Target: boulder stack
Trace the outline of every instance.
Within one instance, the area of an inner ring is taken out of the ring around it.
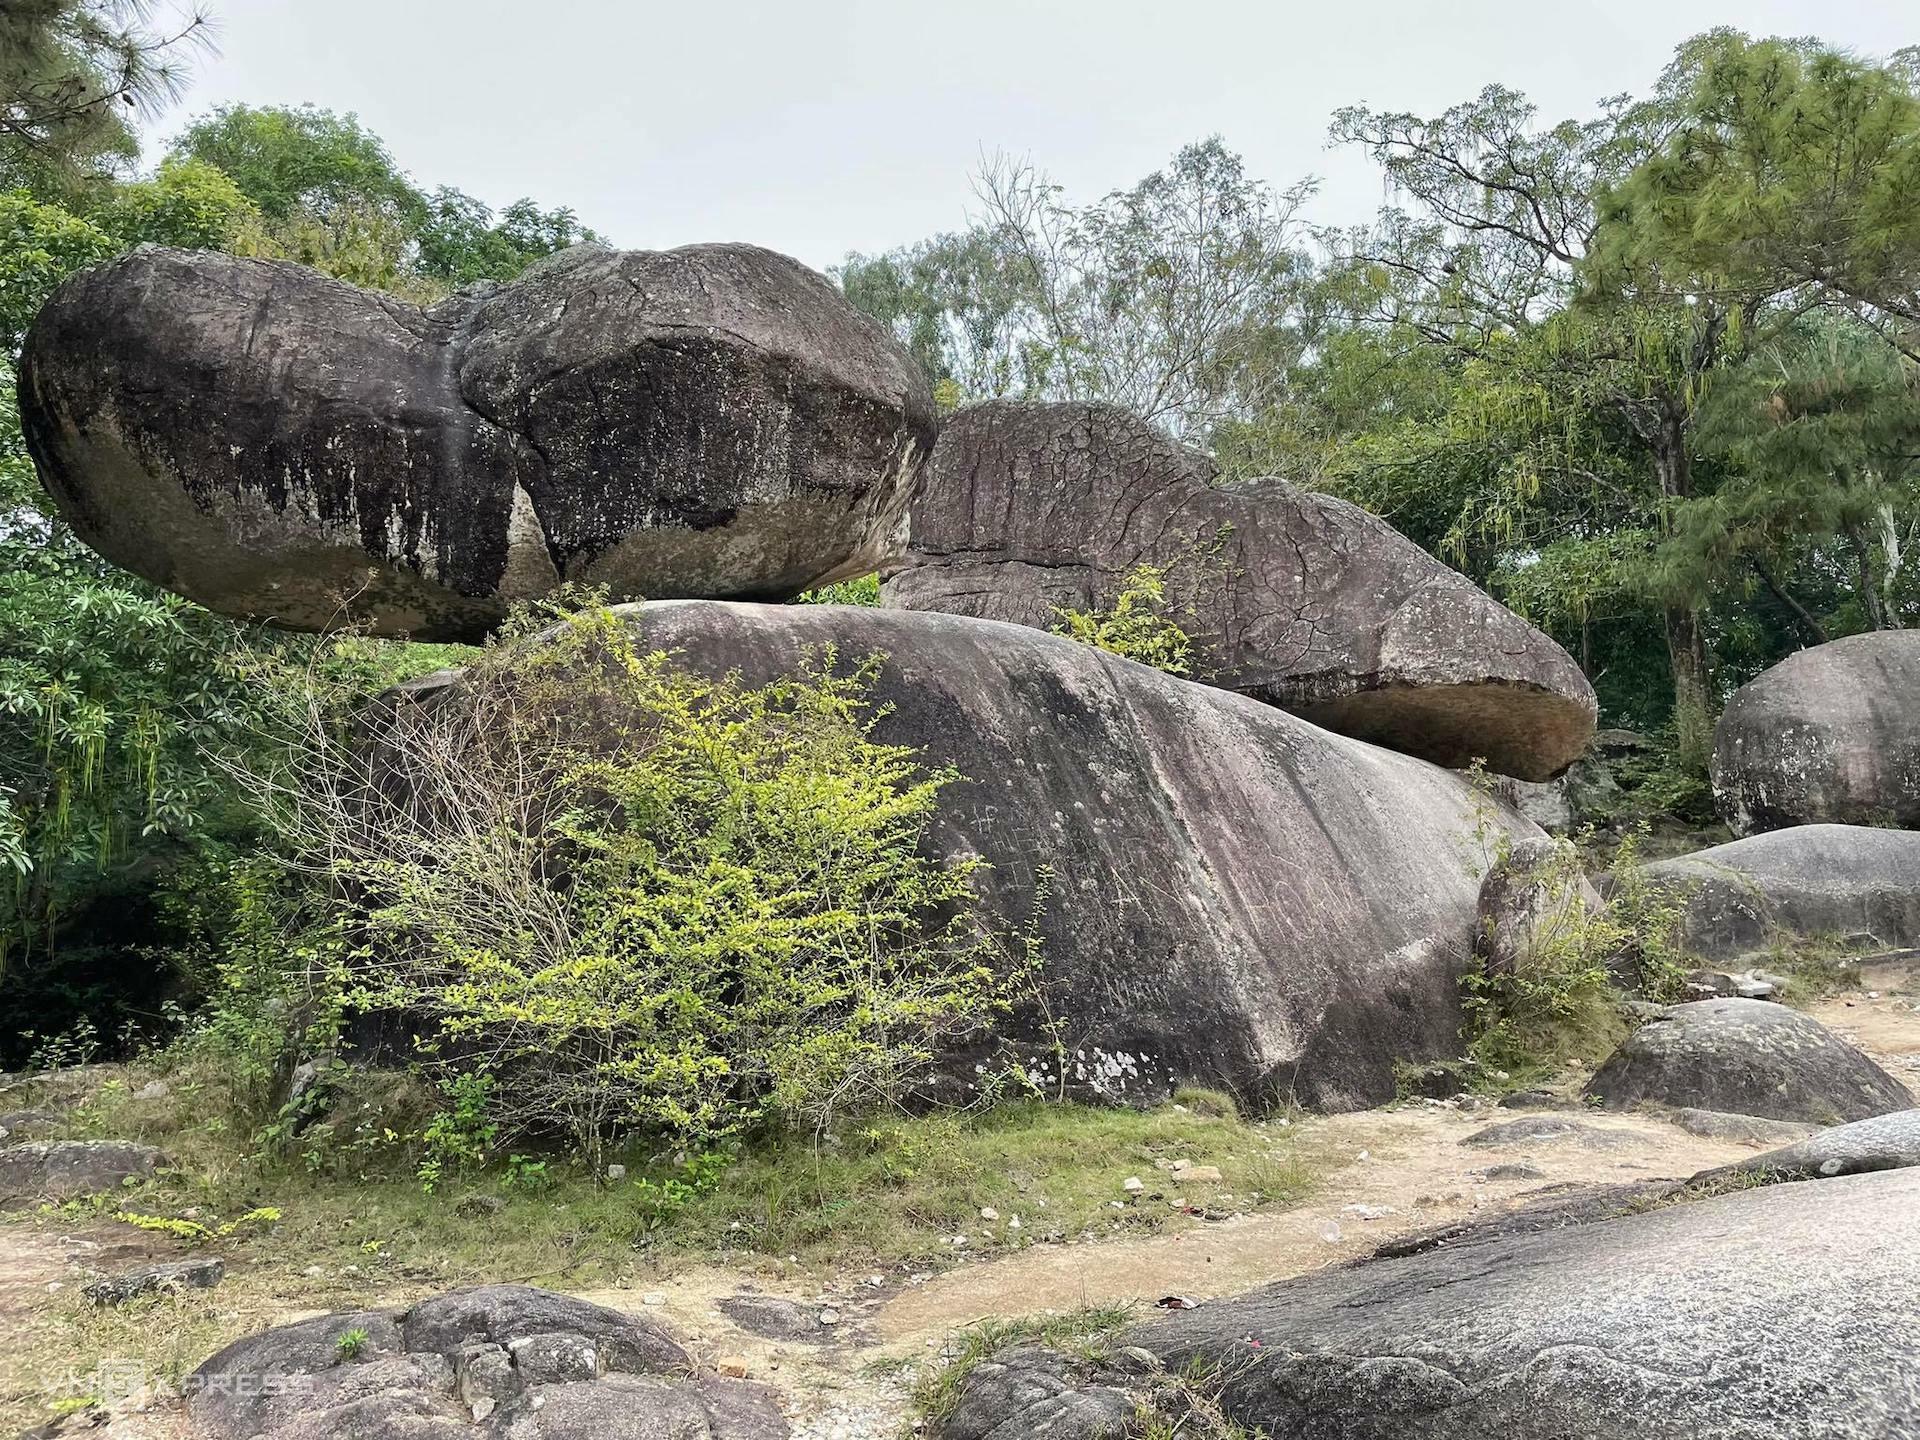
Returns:
[[[1456,768],[1481,758],[1495,772],[1544,781],[1582,755],[1595,728],[1596,698],[1577,665],[1559,646],[1366,511],[1339,499],[1275,482],[1244,490],[1222,490],[1211,458],[1166,439],[1140,418],[1111,406],[994,401],[962,411],[947,422],[912,510],[907,558],[883,586],[886,604],[1052,628],[1063,610],[1110,610],[1140,565],[1163,571],[1169,615],[1193,640],[1192,678],[1265,701],[1333,730]]]
[[[929,387],[906,352],[821,276],[778,254],[748,245],[701,245],[652,254],[576,246],[504,285],[466,292],[426,310],[283,263],[146,247],[77,275],[55,292],[27,339],[20,388],[23,430],[44,482],[73,530],[115,563],[218,611],[314,630],[357,618],[378,633],[471,640],[493,628],[512,604],[570,582],[606,587],[616,599],[681,596],[785,599],[815,584],[874,571],[890,552],[936,428]]]

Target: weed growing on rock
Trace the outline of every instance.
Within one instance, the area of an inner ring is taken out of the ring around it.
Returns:
[[[1143,564],[1129,572],[1111,610],[1085,612],[1059,608],[1053,633],[1176,675],[1189,674],[1192,643],[1187,632],[1167,615],[1166,571],[1163,567]]]

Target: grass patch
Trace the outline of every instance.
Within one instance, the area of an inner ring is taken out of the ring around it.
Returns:
[[[417,1148],[381,1120],[408,1092],[400,1077],[365,1076],[366,1098],[341,1105],[325,1151],[274,1163],[258,1158],[222,1116],[214,1080],[185,1071],[166,1075],[166,1095],[135,1099],[153,1072],[134,1068],[111,1076],[73,1115],[63,1134],[145,1141],[168,1151],[176,1172],[90,1200],[0,1216],[0,1226],[140,1244],[160,1260],[191,1253],[220,1255],[230,1270],[223,1285],[103,1311],[78,1298],[77,1287],[33,1301],[20,1337],[0,1359],[0,1434],[45,1420],[56,1403],[86,1396],[86,1378],[103,1358],[134,1358],[171,1384],[222,1345],[298,1312],[400,1304],[459,1285],[511,1281],[567,1290],[642,1288],[681,1265],[714,1261],[772,1274],[797,1259],[803,1269],[926,1271],[1054,1240],[1150,1233],[1201,1224],[1170,1202],[1248,1211],[1299,1204],[1314,1188],[1317,1153],[1289,1127],[1246,1122],[1194,1094],[1147,1112],[1021,1101],[976,1114],[878,1118],[844,1124],[821,1138],[760,1142],[724,1156],[616,1153],[627,1175],[601,1184],[579,1166],[546,1156],[544,1167],[510,1161],[445,1176],[432,1194],[415,1177]],[[1178,1181],[1155,1161],[1218,1167],[1221,1181]],[[270,1209],[281,1217],[268,1225],[247,1217]],[[1144,1182],[1138,1197],[1122,1188],[1131,1175]],[[143,1226],[114,1220],[116,1212],[145,1217]]]
[[[1808,937],[1780,935],[1769,945],[1764,962],[1755,967],[1776,974],[1789,983],[1781,999],[1792,1006],[1805,1007],[1841,991],[1861,988],[1860,959],[1870,951],[1831,937]]]

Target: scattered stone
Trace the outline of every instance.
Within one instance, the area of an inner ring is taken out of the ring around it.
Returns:
[[[1827,1129],[1779,1149],[1696,1174],[1691,1183],[1698,1185],[1738,1178],[1759,1178],[1771,1181],[1819,1179],[1920,1166],[1920,1109],[1907,1109]]]
[[[1783,999],[1791,984],[1785,978],[1755,969],[1737,973],[1701,968],[1689,972],[1685,978],[1686,989],[1697,998]]]
[[[498,1196],[481,1193],[471,1193],[461,1198],[455,1205],[455,1213],[467,1218],[479,1218],[499,1215],[507,1209],[506,1201]]]
[[[154,1079],[131,1093],[131,1100],[142,1102],[150,1102],[167,1098],[171,1093],[170,1088],[164,1080]]]
[[[1151,1104],[1189,1083],[1227,1088],[1261,1103],[1287,1094],[1313,1109],[1353,1109],[1393,1099],[1396,1063],[1456,1056],[1461,1019],[1458,978],[1471,948],[1478,880],[1468,863],[1477,814],[1524,837],[1532,827],[1486,803],[1468,782],[1422,763],[1326,732],[1249,699],[1185,681],[1038,630],[900,610],[665,601],[620,611],[649,647],[674,652],[692,671],[765,684],[830,643],[843,655],[885,656],[872,696],[884,708],[874,733],[966,778],[946,788],[923,841],[931,855],[978,855],[982,922],[1014,929],[1037,920],[1051,980],[1076,998],[1074,1045],[1063,1061],[1039,1022],[1017,1011],[996,1035],[1045,1084],[1080,1100]],[[946,1055],[930,1079],[955,1104],[977,1100],[984,1049]],[[458,704],[459,681],[450,675],[407,688],[409,704]],[[1076,883],[1055,885],[1043,903],[1032,856],[1043,853]]]
[[[715,1369],[720,1376],[736,1379],[746,1379],[750,1372],[749,1362],[744,1357],[736,1355],[726,1355],[718,1358],[715,1363]]]
[[[1594,731],[1595,696],[1578,667],[1559,646],[1371,514],[1343,500],[1274,481],[1228,490],[1216,487],[1217,467],[1206,454],[1174,444],[1146,422],[1111,405],[991,401],[948,418],[911,514],[907,562],[884,583],[886,604],[1052,628],[1061,610],[1110,610],[1139,565],[1163,570],[1168,608],[1193,639],[1192,677],[1280,706],[1321,726],[1451,766],[1468,766],[1477,756],[1498,772],[1544,781],[1582,755]]]
[[[624,1181],[627,1175],[627,1167],[617,1163],[611,1163],[606,1166],[605,1173],[605,1178],[608,1184],[617,1184]]]
[[[996,1221],[1000,1218],[999,1213],[994,1207],[989,1206],[980,1208],[979,1214],[981,1219],[988,1221]]]
[[[505,284],[463,292],[426,310],[285,263],[145,246],[69,279],[46,304],[31,332],[19,382],[23,430],[44,483],[74,530],[109,559],[217,611],[312,631],[357,618],[378,634],[471,641],[495,627],[513,601],[535,598],[566,582],[605,587],[618,599],[680,596],[785,599],[824,581],[874,572],[892,553],[938,424],[927,381],[905,350],[815,271],[757,246],[717,243],[654,253],[575,246]]]
[[[154,1147],[122,1141],[61,1141],[24,1143],[0,1148],[0,1201],[30,1198],[63,1199],[115,1189],[128,1181],[150,1178],[168,1163],[163,1153]]]
[[[1129,1177],[1123,1183],[1122,1187],[1129,1195],[1137,1195],[1143,1192],[1145,1188],[1143,1181],[1138,1177]]]
[[[1223,1179],[1222,1173],[1218,1167],[1209,1165],[1197,1165],[1187,1161],[1175,1161],[1172,1172],[1176,1178],[1189,1183],[1221,1183]]]
[[[1920,631],[1881,629],[1800,650],[1734,692],[1716,725],[1712,772],[1715,795],[1723,815],[1738,835],[1820,823],[1920,829],[1920,688]]]
[[[1810,1017],[1777,1004],[1745,999],[1714,999],[1677,1005],[1635,1030],[1595,1074],[1587,1089],[1610,1108],[1623,1109],[1642,1104],[1711,1110],[1823,1124],[1859,1119],[1912,1107],[1913,1097],[1896,1079]]]
[[[1675,1125],[1689,1133],[1706,1138],[1753,1145],[1777,1145],[1803,1138],[1819,1128],[1804,1122],[1785,1121],[1727,1112],[1683,1107],[1672,1114]]]

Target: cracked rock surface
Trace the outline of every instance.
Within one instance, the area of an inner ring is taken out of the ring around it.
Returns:
[[[935,613],[819,605],[775,606],[683,601],[620,610],[651,648],[671,652],[695,672],[765,683],[832,643],[843,657],[883,656],[874,688],[880,741],[914,747],[925,765],[957,771],[922,842],[933,855],[976,855],[987,863],[975,879],[984,920],[1004,934],[1036,924],[1054,991],[1073,1000],[1063,1068],[1043,1009],[1023,1003],[974,1048],[948,1057],[942,1074],[967,1088],[1004,1038],[1036,1073],[1082,1098],[1151,1103],[1187,1082],[1214,1085],[1263,1101],[1289,1095],[1316,1109],[1358,1109],[1394,1098],[1396,1059],[1438,1059],[1458,1053],[1459,974],[1470,958],[1483,850],[1472,840],[1481,798],[1468,780],[1411,758],[1324,731],[1249,698],[1181,680],[1039,630]],[[416,704],[458,704],[460,679],[452,671],[399,689]],[[1492,816],[1519,839],[1538,831],[1507,811]]]
[[[1109,405],[993,401],[964,410],[947,421],[912,509],[907,559],[884,585],[885,603],[1051,628],[1060,609],[1110,610],[1135,566],[1164,568],[1170,615],[1196,642],[1192,678],[1253,696],[1335,730],[1455,768],[1482,757],[1493,770],[1531,780],[1547,780],[1582,755],[1595,730],[1596,698],[1577,665],[1558,645],[1374,516],[1347,502],[1273,481],[1246,490],[1218,490],[1212,459],[1168,440],[1139,418]]]
[[[764,1387],[700,1373],[686,1351],[655,1323],[559,1294],[522,1286],[500,1285],[453,1292],[402,1310],[337,1313],[297,1322],[236,1342],[204,1363],[187,1384],[195,1433],[211,1440],[529,1440],[781,1440],[788,1432],[776,1400]]]
[[[20,385],[23,427],[42,479],[74,531],[114,562],[220,612],[312,630],[357,617],[378,633],[474,640],[499,622],[511,602],[544,594],[563,581],[606,586],[613,596],[787,598],[814,584],[873,571],[895,543],[903,509],[936,432],[931,392],[909,355],[821,276],[772,251],[732,243],[639,253],[579,245],[504,285],[473,288],[425,310],[288,263],[146,247],[78,274],[54,294],[27,338]]]
[[[1295,1440],[1627,1440],[1778,1440],[1838,1440],[1914,1434],[1920,1425],[1920,1312],[1910,1302],[1920,1271],[1920,1171],[1906,1170],[1750,1190],[1537,1233],[1493,1234],[1419,1254],[1327,1270],[1148,1324],[1122,1338],[1157,1355],[1171,1371],[1198,1362],[1222,1376],[1221,1409],[1240,1425]],[[1018,1422],[1063,1407],[1059,1387],[1030,1383],[1033,1362],[975,1372],[961,1401],[968,1428],[943,1430],[943,1440],[1047,1433]]]

